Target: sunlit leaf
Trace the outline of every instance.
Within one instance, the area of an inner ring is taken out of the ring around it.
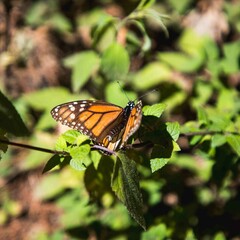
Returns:
[[[85,51],[73,55],[68,57],[64,61],[65,66],[71,67],[73,71],[72,76],[72,83],[73,89],[76,93],[80,88],[84,86],[84,85],[94,73],[98,70],[100,62],[99,56],[93,51]]]
[[[57,151],[66,151],[67,149],[67,143],[63,136],[59,136],[56,142],[55,147]]]
[[[145,90],[149,88],[153,87],[160,83],[165,81],[169,81],[169,79],[171,79],[172,72],[168,66],[164,64],[157,62],[153,62],[147,65],[135,74],[133,78],[133,83],[135,87],[139,90]]]
[[[135,92],[131,91],[125,91],[124,89],[124,93],[122,88],[121,90],[121,84],[120,86],[116,83],[118,82],[112,81],[114,82],[110,82],[106,87],[105,91],[106,95],[106,99],[108,102],[113,103],[122,107],[125,107],[128,101],[128,99],[131,100],[133,100],[137,98],[137,96]],[[118,96],[117,98],[115,97]]]
[[[118,230],[127,229],[131,224],[131,219],[128,213],[122,204],[118,204],[113,207],[115,208],[110,208],[108,209],[104,212],[102,217],[104,225],[109,226],[116,231]]]
[[[225,58],[222,60],[221,65],[223,69],[226,74],[236,73],[239,72],[239,65],[240,47],[240,42],[239,40],[232,43],[225,44],[223,48],[224,52]]]
[[[86,160],[85,158],[87,157],[85,157],[81,159],[76,159],[72,158],[70,161],[70,166],[79,171],[84,171],[86,169],[86,165],[85,167],[84,162]]]
[[[209,121],[206,111],[205,112],[204,108],[200,107],[197,108],[197,113],[198,119],[201,125],[202,124],[208,124],[209,122]]]
[[[71,99],[75,100],[75,99],[66,88],[58,87],[47,87],[49,88],[41,89],[41,90],[25,94],[22,99],[28,104],[35,109],[39,110],[43,110],[47,109],[49,110],[59,104],[70,100]]]
[[[90,146],[88,144],[84,144],[84,145],[72,147],[69,152],[72,158],[70,161],[70,165],[75,169],[80,171],[85,170],[88,165],[90,165],[91,161],[88,154],[89,154],[90,150]]]
[[[93,29],[92,35],[93,39],[93,46],[96,46],[104,35],[105,34],[106,34],[109,29],[113,27],[114,19],[111,15],[106,15],[102,14],[102,15],[99,19],[97,23],[95,23],[96,25]]]
[[[168,38],[168,31],[163,21],[165,19],[169,19],[169,16],[167,15],[162,14],[157,11],[156,10],[152,8],[147,8],[149,9],[145,9],[144,14],[145,17],[150,19],[155,21],[154,22],[154,23],[161,27]]]
[[[53,15],[52,14],[51,18],[48,19],[47,23],[58,30],[62,32],[69,32],[72,28],[71,23],[68,18],[66,18],[63,14],[57,13]]]
[[[216,134],[212,137],[211,141],[211,145],[213,148],[218,147],[226,143],[227,140],[225,135],[217,134]]]
[[[240,155],[240,136],[236,135],[230,135],[228,136],[227,137],[227,141],[232,148],[237,154],[239,157]]]
[[[164,62],[168,64],[173,68],[179,71],[189,73],[196,71],[201,65],[202,61],[203,60],[196,57],[196,58],[183,53],[173,52],[165,52],[167,53],[162,53],[158,54],[158,58],[159,58],[161,62]]]
[[[168,122],[166,124],[167,126],[167,130],[168,132],[171,136],[174,141],[177,141],[178,138],[180,133],[180,126],[178,122]]]
[[[168,158],[155,158],[157,159],[152,159],[150,160],[150,164],[152,172],[154,172],[160,169],[168,163],[170,159]]]
[[[76,142],[77,137],[81,135],[81,133],[75,130],[69,130],[62,134],[63,137],[66,141],[67,142],[71,144],[77,143]]]
[[[145,116],[154,116],[159,118],[162,114],[166,107],[166,104],[164,104],[158,103],[160,104],[155,104],[151,106],[144,106],[143,108],[143,112]]]
[[[144,9],[148,8],[154,4],[155,2],[155,0],[141,0],[139,4],[136,9],[140,11]]]
[[[146,52],[146,51],[150,50],[151,46],[151,40],[146,31],[144,26],[142,22],[135,19],[131,19],[130,22],[134,25],[136,25],[139,30],[140,30],[143,35],[143,39],[144,39],[142,47],[142,50]]]
[[[125,48],[121,45],[117,43],[114,43],[108,47],[104,52],[102,57],[101,68],[101,69],[108,79],[113,80],[120,80],[125,78],[128,72],[130,64],[129,56],[128,53]]]
[[[84,144],[84,145],[74,147],[70,149],[70,153],[71,157],[76,159],[80,159],[88,155],[90,151],[90,146],[88,144]]]
[[[157,235],[157,239],[160,240],[168,239],[169,237],[169,231],[167,229],[166,225],[162,223],[156,226],[153,226],[150,228],[145,232],[143,232],[142,237],[141,239],[144,240],[155,239]]]

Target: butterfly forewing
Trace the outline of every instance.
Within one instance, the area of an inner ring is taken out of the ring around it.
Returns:
[[[100,101],[82,100],[84,101],[79,101],[71,102],[59,105],[52,109],[51,113],[54,119],[62,123],[62,124],[77,130],[90,137],[92,140],[97,141],[99,136],[100,136],[106,126],[107,126],[117,118],[119,117],[123,110],[123,108],[117,106],[112,104]]]
[[[61,122],[61,123],[79,131],[88,136],[93,140],[94,144],[98,145],[112,152],[119,149],[123,147],[128,139],[139,127],[141,122],[142,114],[142,104],[140,100],[135,106],[134,102],[130,101],[124,109],[121,107],[108,103],[101,101],[83,100],[81,101],[76,101],[63,104],[59,105],[52,109],[51,114],[55,120]]]

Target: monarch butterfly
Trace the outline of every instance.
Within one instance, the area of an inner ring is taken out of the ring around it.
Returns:
[[[135,106],[134,101],[129,101],[125,108],[109,103],[101,101],[89,100],[81,100],[79,101],[75,101],[62,104],[55,107],[51,110],[51,114],[54,119],[69,127],[77,130],[90,137],[94,144],[94,148],[99,149],[105,154],[108,155],[114,154],[118,150],[124,147],[129,137],[136,132],[140,125],[142,117],[142,102],[139,100]]]

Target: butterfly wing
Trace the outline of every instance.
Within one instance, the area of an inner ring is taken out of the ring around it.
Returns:
[[[112,135],[108,135],[104,138],[102,146],[107,148],[112,151],[114,151],[123,148],[130,136],[132,136],[137,130],[140,126],[141,121],[142,117],[142,103],[140,100],[135,106],[133,102],[129,102],[127,107],[125,108],[124,109],[123,117],[121,119],[121,123],[118,124],[120,125],[116,125],[120,128],[115,130],[116,134]]]
[[[123,108],[120,107],[113,104],[108,103],[101,101],[81,100],[83,101],[79,101],[71,102],[59,105],[52,109],[51,113],[53,118],[57,121],[61,122],[64,125],[66,125],[71,128],[75,129],[88,136],[96,143],[102,145],[103,140],[109,133],[114,127],[121,123],[123,114]]]
[[[116,105],[100,101],[83,100],[79,101],[71,102],[59,105],[52,109],[51,114],[55,120],[60,122],[64,125],[66,125],[83,133],[91,138],[95,145],[101,146],[104,153],[109,154],[123,147],[128,139],[139,127],[141,122],[142,114],[142,104],[140,100],[135,106],[133,102],[129,102],[127,106],[124,109]]]
[[[139,101],[138,102],[132,109],[127,122],[126,127],[123,134],[122,138],[122,142],[120,148],[122,148],[126,143],[130,136],[131,136],[137,131],[140,126],[142,117],[142,103],[143,102]]]

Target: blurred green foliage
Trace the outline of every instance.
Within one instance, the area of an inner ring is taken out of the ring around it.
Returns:
[[[53,202],[62,209],[61,220],[62,227],[51,234],[39,232],[37,238],[42,239],[90,239],[92,235],[97,239],[235,239],[239,238],[240,214],[239,192],[240,162],[240,100],[239,96],[240,48],[239,34],[240,24],[239,2],[225,1],[222,8],[225,13],[231,31],[226,38],[219,42],[208,36],[201,36],[194,30],[180,25],[181,18],[197,4],[191,0],[155,1],[151,0],[133,1],[97,1],[91,4],[86,1],[69,3],[69,13],[63,9],[64,1],[46,1],[40,0],[29,5],[24,21],[25,26],[34,28],[49,26],[69,48],[67,55],[60,59],[62,66],[70,71],[68,87],[59,86],[47,88],[24,94],[20,97],[10,101],[1,93],[0,98],[0,116],[1,139],[24,136],[31,132],[27,143],[66,152],[69,156],[56,154],[50,157],[46,154],[32,151],[22,159],[19,169],[24,171],[34,169],[44,164],[43,170],[44,174],[34,192],[34,196],[40,200]],[[137,148],[120,151],[113,157],[104,156],[96,150],[92,150],[89,138],[74,130],[69,130],[58,136],[51,131],[56,125],[49,112],[55,106],[62,103],[82,99],[103,99],[124,107],[128,100],[115,81],[119,81],[129,99],[133,100],[153,89],[159,89],[144,96],[143,119],[139,130],[129,141]],[[0,224],[4,226],[10,219],[21,215],[21,206],[5,192],[0,197]],[[16,169],[14,162],[14,152],[8,151],[6,145],[0,144],[2,158],[0,172],[1,178],[8,178]],[[89,33],[88,43],[84,45],[84,39],[76,42],[80,45],[75,51],[71,51],[71,42],[80,32]],[[121,9],[123,16],[117,18],[103,8],[110,4]],[[8,96],[6,88],[4,92]]]

